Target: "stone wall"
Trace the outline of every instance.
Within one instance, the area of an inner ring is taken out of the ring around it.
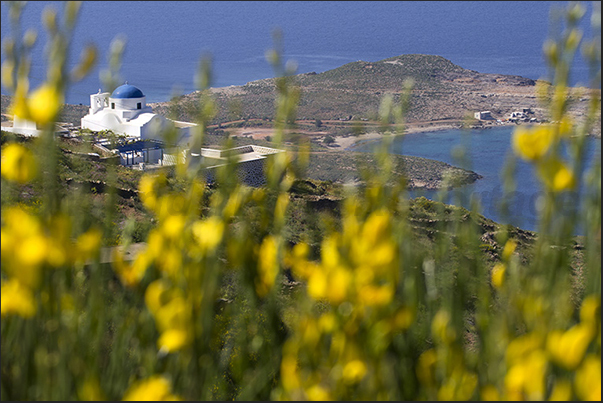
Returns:
[[[264,170],[266,158],[261,158],[238,163],[237,164],[237,178],[240,182],[253,187],[260,187],[266,183]],[[224,165],[220,165],[205,169],[206,179],[208,183],[212,183],[216,181],[216,177],[217,169]]]

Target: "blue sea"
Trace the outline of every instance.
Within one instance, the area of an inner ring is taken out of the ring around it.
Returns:
[[[98,73],[107,67],[110,43],[119,34],[128,39],[121,72],[122,79],[141,88],[150,102],[168,101],[171,96],[196,91],[195,78],[202,55],[211,55],[213,63],[213,87],[236,85],[275,76],[272,67],[265,59],[265,52],[274,46],[272,35],[277,28],[283,32],[284,59],[297,63],[297,73],[323,72],[357,60],[376,61],[403,54],[414,53],[440,55],[465,68],[481,72],[518,75],[533,79],[550,79],[541,47],[546,38],[559,32],[554,23],[555,10],[568,6],[563,2],[541,1],[410,1],[374,1],[240,2],[86,1],[82,6],[72,48],[71,62],[74,66],[85,43],[95,43],[99,50],[99,65],[90,76],[70,88],[66,102],[88,104],[90,94],[104,88]],[[509,151],[510,128],[498,128],[470,134],[472,164],[469,168],[484,176],[469,190],[481,196],[485,215],[493,219],[512,223],[526,229],[536,229],[536,202],[540,191],[528,165],[518,162],[517,193],[511,217],[501,217],[497,207],[502,183],[498,174]],[[459,131],[407,135],[403,143],[395,143],[392,152],[431,158],[459,165],[451,156],[451,150],[464,138]],[[27,3],[21,19],[22,33],[28,28],[37,29],[39,37],[33,52],[31,83],[33,89],[42,82],[46,74],[45,53],[46,34],[41,21],[42,10],[48,6],[56,8],[62,16],[63,3],[42,1]],[[588,66],[576,57],[571,85],[588,84]],[[1,34],[3,43],[12,34],[7,4],[3,2],[1,8]],[[588,37],[592,5],[589,1],[582,27]],[[600,156],[600,140],[593,140],[588,153]]]
[[[482,214],[496,222],[512,224],[526,230],[538,230],[539,207],[544,193],[532,165],[520,159],[515,158],[513,163],[514,171],[512,175],[514,185],[509,194],[509,215],[503,214],[500,209],[504,191],[504,182],[502,173],[513,155],[511,142],[514,126],[502,126],[489,129],[472,130],[468,131],[455,129],[424,133],[414,133],[394,138],[390,150],[393,153],[434,159],[471,170],[480,174],[482,178],[471,184],[454,190],[446,195],[445,202],[462,205],[467,208],[471,208],[470,198],[474,197],[480,201]],[[584,156],[585,168],[577,176],[583,179],[585,173],[590,171],[594,163],[601,155],[601,138],[587,138]],[[572,210],[580,207],[572,204],[569,192],[561,195],[563,201],[561,214],[570,214]],[[351,149],[355,151],[372,152],[379,140],[360,143]],[[433,200],[439,200],[438,191],[417,190],[410,193],[412,197],[423,196]],[[466,160],[455,158],[455,150],[465,149]],[[581,185],[580,192],[582,196],[589,190],[584,185],[584,180],[580,180]],[[579,225],[576,229],[576,235],[584,232]],[[568,150],[563,149],[566,159]]]
[[[273,46],[272,33],[277,28],[282,29],[285,60],[296,61],[298,73],[321,72],[358,60],[375,61],[402,54],[415,53],[440,55],[465,68],[481,72],[519,75],[533,79],[546,78],[548,73],[542,54],[542,44],[553,30],[551,16],[556,8],[564,7],[567,3],[544,1],[475,2],[471,1],[410,1],[387,2],[373,1],[244,2],[102,1],[86,1],[82,6],[73,44],[72,62],[76,63],[83,45],[91,42],[97,45],[100,53],[99,66],[87,79],[74,85],[67,95],[67,102],[88,104],[90,95],[102,87],[98,72],[107,66],[109,45],[118,34],[127,37],[127,46],[121,71],[122,79],[141,88],[150,102],[167,101],[175,93],[188,93],[196,90],[194,78],[202,55],[211,53],[213,62],[213,87],[242,85],[248,82],[274,76],[273,69],[265,59],[265,52]],[[46,34],[41,21],[42,10],[49,5],[56,8],[62,16],[63,3],[41,1],[27,3],[22,16],[22,32],[33,27],[39,33],[32,64],[31,85],[34,89],[45,77],[44,49]],[[7,4],[2,2],[1,30],[2,42],[12,34]],[[578,60],[571,83],[588,83],[587,66]],[[588,12],[583,25],[587,32],[593,5],[586,3]]]

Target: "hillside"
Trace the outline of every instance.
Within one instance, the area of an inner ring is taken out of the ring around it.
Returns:
[[[393,165],[391,173],[396,180],[403,175],[407,181],[408,188],[413,189],[417,188],[426,189],[442,189],[444,182],[444,177],[448,175],[453,179],[452,187],[472,183],[483,177],[479,174],[461,168],[455,167],[443,162],[425,158],[410,156],[390,155]],[[320,181],[330,181],[341,184],[352,182],[357,183],[361,181],[361,171],[363,167],[377,165],[376,158],[372,153],[344,151],[332,151],[328,152],[316,152],[310,153],[308,166],[305,174],[307,178]]]
[[[536,81],[519,76],[481,73],[463,68],[440,56],[414,54],[398,56],[375,62],[356,61],[322,73],[306,73],[295,76],[294,80],[301,89],[301,96],[297,118],[306,119],[336,120],[349,118],[375,120],[381,100],[386,93],[399,95],[406,79],[412,79],[414,83],[408,121],[460,120],[480,110],[491,110],[494,117],[501,118],[517,108],[533,108],[536,118],[545,118],[544,111],[538,103],[535,92]],[[211,89],[219,105],[219,113],[215,120],[222,123],[239,119],[273,119],[275,86],[273,78],[249,82],[243,86]],[[183,120],[189,118],[199,94],[193,93],[181,97],[174,109]],[[163,114],[168,112],[168,103],[153,104],[156,111]]]

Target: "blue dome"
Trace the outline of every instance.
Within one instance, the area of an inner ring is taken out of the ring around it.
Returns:
[[[126,83],[126,84],[120,86],[115,89],[111,96],[113,98],[123,99],[126,98],[140,98],[145,96],[140,89],[134,86],[130,85]]]

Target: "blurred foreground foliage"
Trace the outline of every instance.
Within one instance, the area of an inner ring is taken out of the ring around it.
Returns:
[[[9,4],[15,36],[3,43],[2,85],[13,93],[13,114],[36,122],[44,134],[25,143],[2,138],[2,400],[213,400],[291,400],[471,400],[601,400],[601,263],[601,200],[600,157],[586,173],[583,154],[586,135],[600,112],[600,7],[594,6],[593,41],[583,41],[578,25],[585,7],[571,3],[564,12],[564,31],[545,44],[545,54],[554,74],[552,87],[539,92],[555,123],[516,130],[513,145],[517,156],[533,163],[544,187],[538,236],[531,246],[530,259],[521,259],[516,250],[520,242],[511,226],[492,234],[503,248],[495,265],[483,258],[484,250],[494,249],[481,239],[478,201],[471,212],[424,200],[409,201],[404,180],[392,181],[387,136],[376,156],[377,166],[365,167],[362,186],[346,188],[338,215],[321,215],[319,233],[305,233],[293,244],[288,236],[292,199],[290,191],[300,186],[307,157],[303,143],[297,155],[278,153],[266,161],[266,186],[252,189],[238,182],[234,163],[218,171],[217,186],[207,186],[202,173],[182,160],[171,173],[145,174],[139,181],[140,199],[155,221],[133,261],[116,247],[109,262],[101,259],[101,247],[113,244],[117,170],[108,165],[103,221],[90,216],[88,194],[59,187],[59,155],[52,127],[69,84],[86,75],[97,59],[95,47],[86,48],[76,69],[67,71],[71,35],[80,3],[66,2],[62,19],[50,8],[42,17],[49,34],[47,81],[30,93],[28,78],[29,52],[37,36],[31,30],[21,36],[19,18],[22,3]],[[293,66],[282,62],[281,38],[275,36],[275,49],[266,53],[278,76],[274,142],[278,145],[288,124],[294,121],[299,92],[293,80]],[[568,120],[567,82],[572,58],[579,48],[594,68],[589,109],[581,122]],[[208,91],[211,78],[208,59],[202,59],[198,82],[203,95],[197,110],[199,129],[189,152],[203,143],[204,129],[216,110]],[[410,86],[398,104],[385,96],[380,113],[385,128],[393,120],[401,132]],[[429,246],[415,241],[409,219],[412,210],[420,208],[434,228]],[[124,42],[118,38],[111,47],[110,69],[102,73],[107,87],[115,87]],[[576,226],[583,228],[581,266],[572,264]],[[39,187],[41,198],[26,203],[18,197],[23,186]],[[133,230],[124,230],[120,246],[130,246]],[[511,168],[506,173],[507,192],[514,190]],[[573,206],[561,203],[568,194]]]

